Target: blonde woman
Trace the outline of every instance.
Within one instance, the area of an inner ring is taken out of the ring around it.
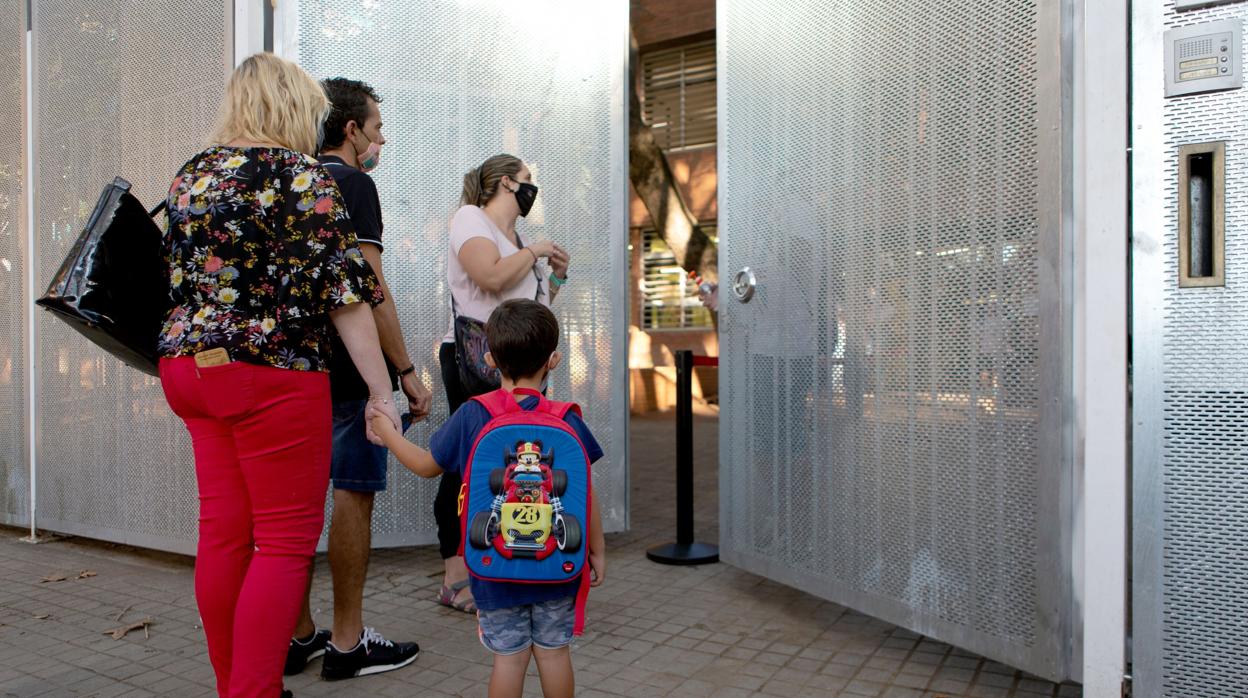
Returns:
[[[221,698],[285,696],[280,677],[322,523],[331,451],[331,399],[326,365],[331,323],[337,331],[370,390],[369,411],[399,424],[370,306],[382,300],[378,285],[360,250],[332,176],[309,155],[316,151],[319,127],[330,105],[320,85],[294,64],[266,53],[244,60],[229,80],[213,145],[187,161],[175,178],[168,194],[168,227],[164,242],[174,306],[160,335],[162,384],[170,407],[185,423],[192,437],[200,502],[199,537],[195,579],[196,595]]]

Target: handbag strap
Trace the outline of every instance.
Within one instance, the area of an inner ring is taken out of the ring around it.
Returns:
[[[537,282],[534,299],[535,302],[539,301],[542,294],[542,280],[540,274],[537,270],[537,258],[534,253],[534,263],[531,268],[533,270],[535,278]],[[515,241],[519,250],[523,250],[527,248],[517,230],[515,233]]]

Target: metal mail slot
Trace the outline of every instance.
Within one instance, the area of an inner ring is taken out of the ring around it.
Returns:
[[[1225,285],[1225,141],[1180,145],[1178,174],[1179,224],[1179,287],[1217,287]]]

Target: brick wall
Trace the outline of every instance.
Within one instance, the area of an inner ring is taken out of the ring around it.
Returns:
[[[714,30],[715,26],[715,0],[631,0],[631,22],[634,34],[640,46],[644,47]]]

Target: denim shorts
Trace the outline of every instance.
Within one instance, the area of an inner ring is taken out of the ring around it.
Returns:
[[[533,604],[494,610],[482,610],[478,611],[479,633],[482,644],[493,653],[500,655],[511,655],[523,651],[533,645],[539,648],[553,650],[568,646],[572,641],[575,619],[575,595]]]
[[[334,489],[362,492],[377,492],[386,490],[388,450],[367,441],[364,415],[367,400],[340,401],[333,404],[331,478]]]

